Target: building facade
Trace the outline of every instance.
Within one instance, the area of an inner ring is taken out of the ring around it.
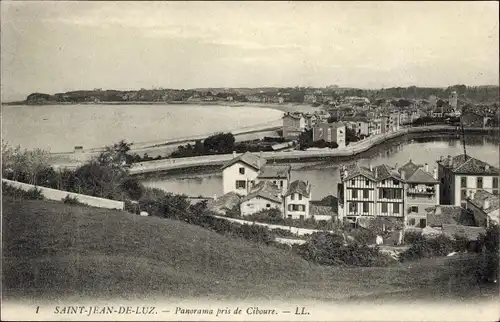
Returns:
[[[261,169],[256,179],[256,184],[263,181],[267,181],[277,186],[280,190],[282,196],[286,193],[288,188],[291,181],[291,165],[277,165],[265,164]]]
[[[286,139],[293,140],[297,139],[302,132],[306,130],[306,122],[304,116],[300,113],[286,113],[283,117],[283,137]]]
[[[410,161],[398,169],[404,182],[405,200],[406,200],[405,207],[405,227],[424,228],[427,224],[427,208],[439,205],[439,190],[438,171],[436,167],[431,174],[428,164],[420,165],[414,164],[411,159]]]
[[[250,215],[266,210],[276,209],[283,213],[283,203],[280,188],[271,182],[267,181],[261,181],[250,188],[249,192],[242,200],[240,206],[240,211],[242,216]]]
[[[342,183],[339,192],[339,202],[342,209],[338,211],[342,214],[343,218],[351,222],[357,222],[358,218],[369,217],[394,217],[404,219],[404,205],[405,201],[404,186],[404,182],[396,169],[386,165],[364,167],[356,165],[348,169],[344,167],[341,171],[341,177]]]
[[[440,182],[440,200],[442,204],[460,206],[465,207],[467,198],[473,193],[480,189],[485,190],[493,194],[498,195],[499,187],[499,169],[485,162],[467,155],[464,154],[453,157],[449,156],[445,158],[443,157],[437,162],[438,166],[438,178]]]
[[[261,168],[266,164],[266,160],[260,156],[247,152],[240,155],[233,154],[233,159],[231,160],[222,167],[223,185],[223,194],[226,194],[230,192],[234,192],[242,196],[247,195],[249,190],[255,183],[256,180]]]
[[[309,183],[304,181],[296,180],[291,183],[284,197],[284,217],[291,219],[306,219],[311,218],[310,210],[311,192],[311,187]]]
[[[339,148],[342,148],[346,146],[346,128],[344,124],[340,122],[333,123],[320,123],[316,124],[313,128],[313,141],[323,140],[327,142],[336,142]]]

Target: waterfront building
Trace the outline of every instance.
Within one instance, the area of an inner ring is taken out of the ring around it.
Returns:
[[[370,126],[371,120],[367,117],[346,117],[342,119],[342,123],[344,123],[347,128],[351,129],[355,132],[357,136],[364,136],[366,137],[370,135]]]
[[[390,113],[387,115],[382,116],[381,121],[381,133],[388,133],[398,131],[400,128],[400,119],[399,112],[392,112],[394,113]]]
[[[285,218],[296,219],[306,219],[311,218],[310,210],[311,192],[311,185],[307,182],[296,180],[291,183],[284,197],[284,208],[285,212],[284,214]]]
[[[302,132],[306,130],[306,121],[304,117],[301,113],[286,113],[283,117],[283,134],[282,134],[284,138],[289,140],[293,140],[297,139]]]
[[[336,122],[332,123],[320,123],[316,124],[313,128],[313,141],[323,140],[327,142],[336,142],[339,148],[344,148],[346,145],[346,128],[344,124],[340,122]]]
[[[288,188],[289,184],[291,180],[291,165],[277,165],[265,164],[261,169],[257,177],[256,182],[258,183],[263,181],[267,181],[272,183],[279,187],[281,191],[281,195],[285,194]]]
[[[319,116],[316,114],[306,113],[305,115],[304,113],[305,123],[305,128],[308,129],[312,129],[314,126],[319,120]]]
[[[439,205],[439,189],[438,172],[437,168],[434,168],[433,173],[429,172],[429,167],[427,163],[423,165],[418,165],[410,161],[398,169],[402,179],[404,180],[405,204],[405,212],[406,216],[405,225],[407,227],[415,227],[422,228],[426,227],[427,217],[427,208]]]
[[[477,190],[476,192],[471,194],[466,200],[466,208],[473,214],[476,226],[489,227],[493,221],[493,223],[499,224],[499,197],[487,191],[483,190]]]
[[[273,183],[269,181],[262,181],[257,183],[249,189],[249,193],[242,199],[240,206],[240,211],[242,216],[254,214],[264,210],[276,209],[283,213],[283,203],[281,193],[281,189]]]
[[[266,159],[259,155],[255,155],[249,152],[237,156],[235,152],[233,154],[233,159],[231,160],[222,167],[223,185],[223,194],[226,194],[230,192],[234,192],[242,196],[247,195],[250,188],[254,184],[261,169],[266,163]]]
[[[339,189],[339,204],[342,209],[339,211],[346,220],[355,223],[361,218],[368,217],[392,217],[400,219],[402,221],[404,217],[404,181],[397,169],[384,164],[376,167],[367,167],[356,165],[349,168],[345,167],[341,169],[341,183]]]
[[[500,171],[499,169],[483,161],[464,154],[452,157],[449,154],[447,158],[442,157],[437,161],[438,167],[438,178],[440,182],[440,200],[442,204],[461,206],[465,206],[467,198],[473,193],[480,189],[485,190],[493,194],[498,195],[499,188],[498,185]]]

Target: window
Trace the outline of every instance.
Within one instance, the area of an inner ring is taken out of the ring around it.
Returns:
[[[287,215],[288,219],[292,219],[292,215],[288,215],[288,217]]]
[[[467,178],[465,177],[461,177],[461,187],[463,188],[467,187]]]
[[[388,211],[388,204],[386,203],[382,203],[381,205],[382,213],[387,213]]]
[[[369,191],[368,189],[364,189],[363,192],[363,197],[364,199],[368,199],[369,197]]]
[[[411,213],[412,212],[418,213],[418,206],[411,206],[410,209]]]
[[[292,206],[292,209],[290,210],[295,211],[300,211],[300,207],[299,206],[301,205],[294,204],[290,205]]]
[[[246,181],[242,180],[237,180],[236,183],[236,189],[245,189],[246,187]]]
[[[280,180],[280,185],[281,189],[283,186],[283,182],[284,181]]]
[[[349,203],[349,212],[352,213],[356,213],[357,211],[357,203]]]
[[[368,186],[370,185],[370,181],[369,180],[365,180],[365,185]]]
[[[415,218],[411,218],[413,219],[409,219],[408,224],[412,226],[415,226]]]
[[[245,168],[241,167],[239,169],[239,173],[241,174],[245,174]]]
[[[355,180],[351,180],[351,185],[355,185]]]
[[[272,206],[270,204],[266,204],[266,207],[269,208]]]
[[[483,178],[481,177],[477,177],[477,188],[483,188]]]
[[[352,197],[353,199],[357,199],[358,198],[357,189],[352,189]]]
[[[397,186],[399,185],[399,181],[395,180],[393,180],[393,184]]]
[[[493,177],[493,179],[492,188],[497,189],[498,189],[498,185],[499,181],[497,180],[500,178],[496,177]]]
[[[363,213],[368,213],[369,211],[369,203],[367,202],[363,202]]]
[[[302,200],[302,195],[300,194],[298,194],[298,200]]]
[[[295,195],[293,192],[291,195],[291,200],[295,200]]]
[[[425,228],[426,226],[426,219],[420,219],[420,220],[419,224],[420,228]]]
[[[386,180],[383,180],[382,183],[382,185],[385,185],[386,184]]]
[[[461,200],[465,200],[467,197],[467,191],[466,189],[462,189],[461,192]]]
[[[399,214],[399,210],[400,206],[399,208],[399,203],[393,203],[393,213],[398,214]]]
[[[276,179],[275,181],[274,179],[273,184],[275,184],[276,186],[277,182]]]

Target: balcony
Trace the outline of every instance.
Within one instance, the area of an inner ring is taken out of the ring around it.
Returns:
[[[433,188],[408,188],[408,190],[407,190],[409,194],[429,195],[434,195],[435,193],[435,189]]]

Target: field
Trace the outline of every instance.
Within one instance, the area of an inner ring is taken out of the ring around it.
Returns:
[[[406,299],[410,300],[448,297],[457,299],[497,295],[497,289],[478,287],[470,276],[474,258],[442,258],[382,268],[353,268],[321,267],[310,263],[284,250],[225,237],[208,230],[182,222],[152,217],[142,217],[119,211],[113,211],[46,201],[14,200],[3,197],[3,299],[30,299],[42,297],[49,299],[77,299],[90,297],[104,299],[151,299],[160,297],[181,298],[231,299],[235,300],[258,299],[288,300],[292,299],[325,300],[341,300]]]

